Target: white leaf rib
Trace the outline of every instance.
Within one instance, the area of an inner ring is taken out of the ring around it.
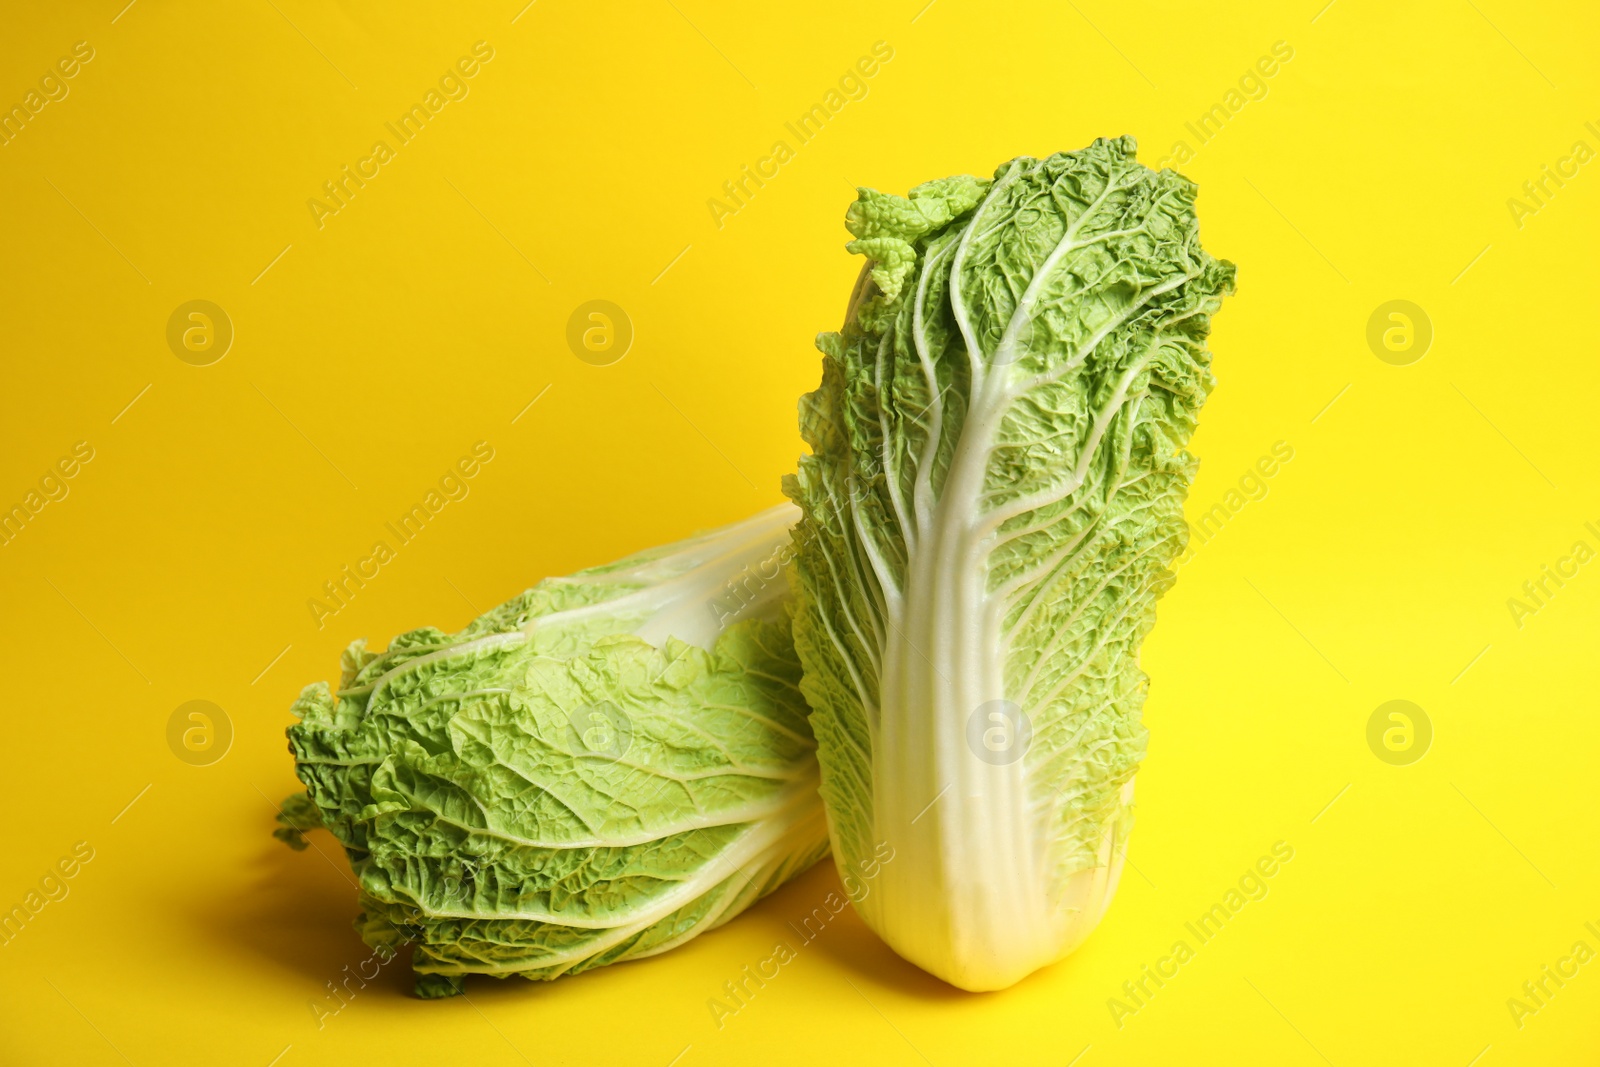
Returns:
[[[1019,691],[1025,694],[1031,694],[1040,673],[1059,649],[1081,616],[1110,585],[1112,581],[1119,577],[1135,564],[1151,554],[1164,543],[1164,538],[1139,551],[1123,562],[1116,570],[1108,572],[1096,587],[1083,596],[1075,610],[1060,624],[1052,627],[1052,635],[1050,640],[1035,658],[1033,666],[1019,687]],[[1044,707],[1049,701],[1033,702],[1034,706]]]
[[[871,706],[867,689],[851,653],[839,636],[828,617],[829,613],[825,610],[812,612],[814,618],[821,622],[825,633],[836,652],[838,658],[844,665],[856,690],[858,699],[864,710]]]
[[[1060,366],[1026,381],[1019,387],[1009,391],[1008,399],[1014,399],[1044,385],[1058,381],[1068,373],[1081,367],[1087,358],[1109,334],[1124,325],[1156,298],[1196,278],[1198,274],[1178,274],[1157,285],[1141,289],[1139,299],[1131,303],[1123,313],[1108,320],[1068,359]]]
[[[870,640],[859,623],[848,593],[845,578],[824,539],[819,539],[817,543],[826,560],[841,607],[847,614],[852,629],[861,643],[875,673],[882,672],[878,651],[882,646],[887,605],[881,594],[876,600],[869,596],[862,599],[869,614],[867,630],[873,635]],[[851,539],[843,536],[841,542],[848,567],[848,577],[858,588],[871,590],[873,586],[868,583]]]
[[[888,418],[889,392],[893,382],[893,372],[885,374],[884,359],[889,347],[891,334],[886,330],[879,342],[875,365],[875,385],[880,441],[879,451],[882,470],[891,504],[908,553],[912,550],[916,539],[901,492],[899,468],[892,460],[892,435]]]
[[[881,673],[881,663],[878,653],[881,640],[874,629],[874,639],[869,639],[857,621],[856,613],[851,606],[845,582],[840,580],[838,565],[825,542],[819,540],[818,547],[824,557],[832,579],[836,598],[849,626],[868,661],[868,665],[872,668],[875,680]],[[861,576],[858,571],[851,579],[857,583],[861,583]]]
[[[874,536],[869,533],[856,505],[856,494],[852,476],[851,483],[846,486],[850,492],[849,513],[852,525],[856,532],[856,538],[867,558],[877,579],[877,585],[885,599],[884,612],[887,617],[891,611],[898,613],[901,596],[900,588],[887,561],[883,556]]]
[[[1080,451],[1077,464],[1064,486],[1054,486],[1015,500],[1008,504],[990,510],[977,525],[983,536],[991,535],[1005,522],[1064,500],[1077,492],[1085,480],[1106,429],[1128,400],[1128,391],[1133,381],[1148,365],[1148,357],[1144,357],[1130,365],[1119,379],[1112,396],[1097,415],[1089,436]]]
[[[1054,584],[1056,567],[1052,564],[1051,571],[1034,586],[1021,613],[1013,623],[1012,630],[1019,631],[1025,627],[1042,599],[1043,592]],[[1119,462],[1116,475],[1108,480],[1111,485],[1108,500],[1139,479],[1127,483],[1121,480],[1126,473],[1131,456],[1132,434],[1131,424],[1137,420],[1131,419],[1125,447],[1119,450]],[[1095,540],[1133,515],[1131,511],[1102,525],[1105,513],[1095,516],[1066,547],[1071,548],[1092,532]],[[1066,511],[1029,528],[1029,532],[1036,532],[1050,527],[1083,510],[1087,501],[1081,500]],[[1005,603],[997,609],[1007,613],[1014,607],[1009,598],[1023,585],[1014,579],[995,594]],[[1145,394],[1140,394],[1134,400],[1132,411],[1137,412],[1137,400]],[[1001,539],[1002,544],[1015,539],[1014,535]],[[1058,552],[1052,559],[1059,559],[1062,554]],[[1076,561],[1067,561],[1066,566]]]
[[[556,840],[539,840],[487,825],[474,825],[445,814],[409,791],[396,790],[413,805],[411,810],[425,812],[430,818],[473,834],[500,840],[519,847],[555,851],[601,848],[619,848],[634,847],[695,830],[749,822],[762,822],[815,793],[817,772],[809,758],[799,773],[787,779],[789,784],[773,790],[760,802],[748,802],[711,813],[699,812],[692,818],[675,820],[639,829],[629,834],[599,835],[590,830],[590,836]],[[655,773],[652,778],[671,781],[676,780]],[[580,823],[589,826],[574,813]]]
[[[803,747],[815,749],[814,739],[794,732],[780,723],[749,708],[736,705],[716,703],[708,703],[699,706],[706,709],[716,709],[747,718],[776,733],[781,734]]]
[[[1030,687],[1025,688],[1030,706],[1046,707],[1083,673],[1112,639],[1128,616],[1136,610],[1142,611],[1148,603],[1153,603],[1151,582],[1141,588],[1129,593],[1124,602],[1121,612],[1109,623],[1102,625],[1099,630],[1101,635],[1077,667],[1060,680],[1041,700],[1033,700]]]
[[[823,490],[840,525],[840,531],[837,539],[854,560],[860,537],[850,535],[857,527],[854,505],[854,494],[850,499],[850,507],[841,506],[830,478],[823,480]],[[868,591],[868,606],[875,610],[880,618],[887,618],[890,591],[885,590],[877,579],[878,572],[874,569],[872,582],[862,581],[862,587]],[[836,568],[829,567],[830,574],[834,575],[836,583],[842,580],[840,573]],[[857,561],[855,572],[859,575],[865,575]],[[842,586],[838,589],[840,597],[844,600],[844,592]]]
[[[1116,180],[1118,176],[1115,171],[1108,173],[1106,185],[1099,196],[1087,206],[1074,222],[1065,227],[1063,235],[1053,250],[1034,272],[1029,284],[1016,305],[994,353],[993,362],[998,365],[1011,362],[1022,326],[1032,322],[1032,309],[1044,287],[1048,283],[1056,268],[1065,256],[1103,238],[1097,237],[1078,243],[1076,237],[1084,222],[1093,215],[1118,186]]]
[[[956,251],[949,284],[951,306],[967,349],[971,374],[971,388],[975,393],[983,379],[984,356],[973,329],[962,294],[961,277],[968,248],[985,212],[1003,190],[1011,184],[1020,169],[1020,163],[1013,161],[1004,176],[994,182],[965,228]]]
[[[579,929],[610,930],[613,935],[582,943],[569,951],[542,958],[541,967],[568,961],[577,962],[598,954],[629,936],[640,932],[695,900],[717,885],[742,876],[746,882],[755,874],[743,871],[746,865],[785,840],[796,828],[805,826],[820,816],[813,802],[807,796],[785,813],[789,816],[753,823],[714,855],[698,865],[690,878],[674,882],[668,890],[655,897],[642,912],[631,912],[628,921],[619,924],[615,919],[599,920],[541,910],[467,911],[426,909],[419,901],[416,908],[432,919],[497,920],[542,922]],[[527,962],[500,968],[505,971],[529,970]],[[719,866],[724,863],[735,873],[730,876]],[[470,973],[495,973],[476,968]],[[434,973],[465,973],[439,971]]]
[[[1114,519],[1102,527],[1099,518],[1088,524],[1049,558],[1046,563],[1014,578],[993,594],[994,598],[991,608],[1001,618],[1017,605],[1011,600],[1012,594],[1029,585],[1031,594],[1019,615],[1010,628],[1012,632],[1022,631],[1031,619],[1033,611],[1042,600],[1042,593],[1056,584],[1058,573],[1071,573],[1082,555],[1090,550],[1101,536],[1119,524],[1120,519]]]
[[[931,528],[933,511],[931,477],[943,431],[943,396],[928,344],[925,316],[928,283],[938,261],[949,254],[954,242],[947,241],[938,248],[924,255],[924,268],[919,278],[912,318],[913,342],[930,397],[928,409],[932,411],[932,425],[925,430],[925,440],[919,457],[913,489],[913,504],[917,515],[918,537],[915,544],[907,542],[907,558]]]

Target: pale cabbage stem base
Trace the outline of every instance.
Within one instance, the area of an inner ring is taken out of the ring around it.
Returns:
[[[993,548],[994,529],[982,520],[983,480],[1005,404],[1004,374],[985,375],[954,456],[943,491],[907,562],[901,611],[891,613],[873,758],[874,832],[894,849],[899,862],[883,866],[880,891],[862,901],[863,919],[906,959],[960,988],[976,991],[1003,989],[1077,948],[1103,916],[1123,863],[1113,818],[1102,837],[1094,866],[1070,875],[1063,885],[1049,885],[1050,846],[1022,752],[1011,763],[987,763],[968,747],[968,719],[988,702],[1007,699],[1003,670],[1007,648],[987,585],[986,559]],[[1122,790],[1122,807],[1132,803],[1132,780]]]

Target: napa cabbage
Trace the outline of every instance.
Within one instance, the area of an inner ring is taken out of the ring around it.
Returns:
[[[1210,318],[1233,287],[1234,267],[1200,248],[1193,182],[1139,165],[1131,137],[1041,158],[1013,158],[987,179],[963,176],[926,183],[903,197],[862,189],[847,215],[851,251],[867,257],[841,332],[821,335],[822,384],[801,401],[800,428],[811,449],[785,487],[804,515],[796,533],[794,631],[815,733],[834,856],[849,873],[886,843],[897,857],[857,907],[867,924],[904,957],[960,988],[1001,989],[1073,950],[1100,920],[1117,883],[1131,823],[1133,781],[1147,742],[1140,715],[1148,683],[1137,656],[1188,533],[1180,510],[1197,465],[1185,448],[1213,382],[1206,342]]]
[[[345,654],[340,687],[309,685],[295,704],[289,744],[304,791],[284,802],[277,836],[303,849],[306,833],[325,827],[341,844],[359,884],[361,937],[385,955],[410,942],[419,996],[459,994],[467,974],[548,979],[663,952],[719,925],[824,855],[828,845],[812,739],[785,607],[782,573],[796,510],[787,503],[733,526],[567,577],[547,579],[453,634],[429,627],[400,635],[380,654],[356,641]]]

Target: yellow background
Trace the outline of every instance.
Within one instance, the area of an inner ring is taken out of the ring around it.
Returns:
[[[96,855],[0,954],[4,1063],[365,1063],[708,1064],[1573,1064],[1593,1062],[1600,1043],[1600,963],[1592,962],[1518,1028],[1506,1002],[1600,923],[1595,724],[1600,565],[1590,564],[1518,628],[1506,603],[1600,520],[1594,437],[1597,163],[1517,225],[1506,202],[1600,125],[1593,8],[1489,1],[1200,4],[726,3],[391,5],[270,0],[228,5],[105,2],[11,8],[0,31],[0,103],[15,104],[80,39],[96,54],[0,155],[5,254],[0,277],[0,504],[17,503],[77,440],[96,455],[1,554],[6,834],[0,900],[8,908],[80,840]],[[328,837],[298,854],[270,839],[274,803],[296,787],[282,732],[301,684],[334,676],[343,645],[429,623],[453,628],[531,583],[770,506],[798,451],[794,402],[819,374],[811,335],[837,326],[858,264],[841,250],[852,184],[890,189],[1132,132],[1153,164],[1280,39],[1295,54],[1192,160],[1208,250],[1239,263],[1239,292],[1215,322],[1216,390],[1192,449],[1203,460],[1189,515],[1211,507],[1279,440],[1295,457],[1184,566],[1145,650],[1151,737],[1128,873],[1102,928],[1071,958],[998,995],[961,995],[899,961],[847,912],[720,1030],[706,1003],[837,884],[819,867],[728,926],[666,957],[548,984],[474,982],[466,999],[419,1003],[398,963],[320,1029],[308,1004],[367,955],[349,926],[355,893]],[[496,450],[471,487],[321,630],[305,605],[479,439]],[[306,205],[480,39],[495,57],[345,208],[318,227]],[[719,230],[705,204],[881,39],[895,54],[807,146]],[[1280,839],[1295,858],[1145,1006],[1116,1026],[1107,1004]],[[637,329],[631,352],[607,368],[580,362],[563,340],[572,309],[599,297],[624,307]],[[190,367],[166,347],[167,317],[192,298],[224,307],[237,335],[220,363]],[[1367,718],[1390,698],[1418,703],[1436,732],[1421,762],[1390,767],[1366,746]],[[225,708],[235,739],[220,763],[186,766],[166,744],[168,716],[194,698]],[[1387,365],[1366,344],[1368,316],[1392,298],[1425,308],[1436,336],[1420,363]]]

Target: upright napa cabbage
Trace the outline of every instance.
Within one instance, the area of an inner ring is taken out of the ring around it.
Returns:
[[[458,994],[468,973],[548,979],[619,961],[659,954],[725,921],[826,854],[826,824],[817,790],[817,768],[784,601],[782,574],[797,510],[786,504],[731,527],[564,578],[548,579],[451,636],[431,627],[401,635],[380,656],[356,642],[346,653],[340,691],[319,682],[302,692],[288,737],[305,792],[285,802],[278,837],[304,848],[303,832],[326,826],[343,846],[360,884],[359,932],[386,959],[399,944],[411,941],[419,996]]]
[[[1191,181],[1138,165],[1131,137],[1041,159],[1015,158],[988,180],[962,176],[921,185],[904,198],[863,189],[847,215],[852,251],[868,256],[841,333],[822,335],[823,383],[801,403],[801,430],[812,450],[785,488],[805,514],[797,533],[795,636],[811,706],[836,863],[851,872],[885,842],[898,856],[857,909],[899,954],[954,985],[973,990],[1001,989],[1073,950],[1095,926],[1115,889],[1131,819],[1132,784],[1146,744],[1140,714],[1147,684],[1137,654],[1188,532],[1180,512],[1196,463],[1184,449],[1213,382],[1205,343],[1210,317],[1233,286],[1234,266],[1201,250]]]

